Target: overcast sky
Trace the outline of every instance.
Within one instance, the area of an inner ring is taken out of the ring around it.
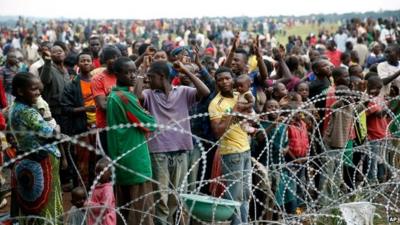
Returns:
[[[44,17],[89,18],[97,19],[106,18],[119,18],[123,19],[130,18],[140,19],[159,18],[204,17],[202,16],[265,16],[288,15],[302,15],[326,13],[363,12],[367,11],[390,10],[400,9],[400,0],[241,0],[197,0],[199,1],[188,0],[85,0],[0,0],[0,15],[18,15]]]

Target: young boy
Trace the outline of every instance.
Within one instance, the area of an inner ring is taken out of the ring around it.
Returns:
[[[288,93],[288,91],[286,87],[283,83],[279,82],[278,82],[274,84],[273,89],[273,98],[277,101],[279,102],[280,106],[284,106],[284,105],[288,104],[289,100]]]
[[[301,100],[302,108],[303,109],[307,110],[310,114],[304,114],[303,118],[307,125],[309,130],[314,129],[315,127],[315,121],[319,121],[319,115],[317,110],[313,102],[309,100],[309,84],[306,82],[301,82],[295,87],[295,91],[301,96]]]
[[[294,111],[299,108],[300,104],[296,102],[292,102],[288,104],[286,108],[292,112],[288,128],[288,143],[289,149],[287,154],[285,158],[287,162],[295,162],[290,164],[291,170],[292,170],[288,177],[295,179],[295,190],[293,190],[297,195],[297,199],[289,204],[291,206],[289,212],[293,212],[300,203],[304,202],[306,186],[306,172],[305,167],[306,157],[309,156],[310,148],[310,144],[308,136],[307,125],[303,120],[300,112]]]
[[[384,106],[385,102],[384,98],[379,95],[384,83],[382,81],[378,76],[373,76],[368,79],[367,92],[372,99],[366,103],[368,108],[366,112],[367,116],[367,133],[369,144],[370,150],[369,154],[368,173],[368,180],[371,182],[378,182],[378,177],[380,182],[384,181],[385,171],[383,163],[383,158],[385,155],[384,148],[385,150],[384,142],[380,141],[388,136],[387,130],[388,126],[386,116],[386,112]]]
[[[264,163],[269,171],[269,179],[272,193],[274,193],[276,197],[275,199],[267,198],[269,199],[267,203],[268,208],[272,209],[276,204],[286,208],[287,213],[294,213],[294,209],[293,204],[296,200],[295,194],[296,190],[295,182],[289,176],[290,172],[286,169],[281,170],[281,165],[285,164],[285,156],[288,151],[288,139],[287,126],[281,122],[282,118],[279,113],[280,107],[279,103],[276,100],[272,99],[266,102],[264,111],[266,114],[261,122],[262,130],[258,132],[256,136],[255,151],[257,161]],[[267,218],[272,219],[272,213],[267,213]]]
[[[96,179],[94,182],[94,188],[90,197],[84,204],[88,209],[87,225],[116,225],[117,221],[116,217],[115,204],[115,200],[113,188],[113,185],[111,181],[111,168],[109,168],[110,160],[104,157],[99,160],[96,164],[95,173],[96,171]]]
[[[82,208],[87,198],[85,191],[83,187],[75,187],[71,192],[71,202],[72,206],[68,212],[67,214],[66,225],[86,225],[86,210]]]
[[[340,186],[342,182],[342,157],[345,165],[352,165],[352,142],[355,137],[353,126],[354,126],[354,107],[352,104],[352,100],[350,96],[350,89],[344,85],[338,85],[336,88],[335,95],[339,98],[332,106],[332,115],[324,135],[324,141],[327,147],[327,151],[324,159],[325,163],[324,172],[327,176],[323,184],[323,193],[322,197],[329,197],[336,199],[340,190]],[[328,203],[329,199],[323,199]],[[351,185],[351,181],[347,183]],[[350,148],[350,151],[346,150]],[[344,158],[341,156],[344,155]]]
[[[363,71],[362,67],[360,65],[356,64],[355,65],[351,65],[348,70],[349,74],[349,76],[355,76],[361,78],[359,79],[363,79],[364,78]]]
[[[86,132],[95,127],[96,117],[95,110],[96,112],[95,102],[91,88],[92,85],[90,73],[92,69],[93,62],[90,53],[82,52],[77,57],[78,60],[79,74],[74,77],[74,79],[65,86],[61,102],[62,108],[65,113],[65,125],[62,132],[72,137],[73,136]],[[92,146],[96,146],[94,134],[89,134],[79,137],[79,143],[87,143],[85,147],[80,144],[71,145],[71,152],[73,152],[73,159],[76,164],[77,170],[81,176],[81,180],[75,175],[74,182],[75,185],[83,185],[89,188],[94,178],[95,157],[96,159],[95,152],[89,150],[86,146]]]

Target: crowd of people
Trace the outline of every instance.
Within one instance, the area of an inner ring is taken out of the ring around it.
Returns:
[[[400,97],[400,28],[396,18],[378,19],[353,19],[333,33],[324,30],[306,37],[290,35],[286,45],[278,43],[274,35],[279,29],[276,23],[268,20],[250,24],[247,20],[164,20],[111,23],[94,26],[53,21],[27,28],[21,17],[15,29],[1,28],[1,52],[4,58],[0,73],[0,127],[5,135],[2,145],[2,167],[11,169],[11,192],[10,217],[22,224],[105,224],[183,224],[194,223],[180,207],[179,193],[200,193],[237,201],[242,205],[231,218],[231,224],[246,224],[252,221],[286,221],[287,216],[295,218],[305,212],[313,212],[332,207],[340,197],[362,187],[369,188],[400,177]],[[72,209],[63,209],[63,192],[71,192]],[[2,196],[0,207],[7,206],[7,200]]]

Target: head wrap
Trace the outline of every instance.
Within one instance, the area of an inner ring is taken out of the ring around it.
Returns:
[[[175,57],[180,54],[184,51],[187,51],[190,57],[191,57],[192,53],[190,48],[187,46],[179,46],[172,50],[170,54],[171,54],[171,56]]]

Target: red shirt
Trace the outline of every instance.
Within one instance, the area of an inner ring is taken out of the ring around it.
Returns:
[[[375,97],[368,105],[368,110],[366,111],[367,115],[367,128],[368,140],[375,140],[384,138],[388,136],[388,135],[387,131],[388,127],[387,119],[384,117],[379,117],[373,113],[379,112],[383,110],[383,107],[378,103],[384,103],[384,99],[381,97]]]
[[[180,84],[180,78],[178,77],[174,77],[172,80],[171,84],[174,86],[179,86]]]
[[[3,109],[7,107],[7,100],[4,87],[3,84],[3,82],[0,82],[0,109]]]
[[[115,225],[117,220],[115,209],[116,203],[115,205],[115,200],[113,188],[113,184],[110,182],[108,183],[100,184],[100,183],[96,185],[93,191],[90,199],[86,201],[85,206],[88,206],[88,211],[89,209],[87,220],[87,225]],[[97,221],[99,216],[101,219]]]
[[[107,97],[111,90],[116,84],[116,76],[113,74],[108,73],[106,70],[101,73],[98,74],[92,78],[91,85],[93,96],[95,98],[98,96],[103,96]],[[105,111],[104,111],[97,106],[96,107],[96,124],[97,128],[105,128],[107,124]]]
[[[92,62],[93,68],[94,69],[101,67],[100,58],[99,57],[97,58],[93,58]]]
[[[5,130],[6,126],[6,122],[4,117],[2,113],[0,111],[0,130]]]
[[[300,122],[292,123],[288,128],[288,129],[289,151],[296,157],[300,158],[306,156],[309,148],[309,141],[308,137],[307,126],[305,122],[301,121]]]
[[[315,46],[317,43],[317,38],[314,36],[310,38],[310,45]]]
[[[328,127],[329,122],[331,117],[332,112],[331,108],[334,103],[336,102],[335,91],[336,90],[335,86],[332,86],[328,88],[327,92],[327,96],[325,104],[326,111],[325,112],[325,118],[323,124],[323,131],[325,131]]]
[[[327,50],[325,54],[333,65],[336,67],[339,67],[341,63],[341,54],[342,54],[341,52],[337,50],[331,51]]]

